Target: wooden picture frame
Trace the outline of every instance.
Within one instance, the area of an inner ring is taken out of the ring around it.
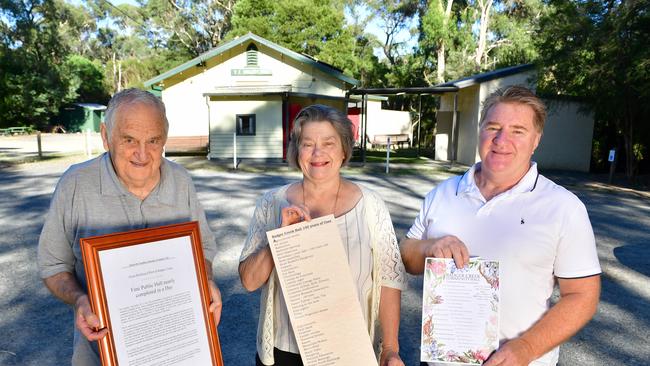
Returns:
[[[94,313],[98,316],[101,328],[108,327],[109,333],[98,341],[101,359],[103,366],[132,363],[143,364],[166,362],[174,363],[181,360],[192,360],[195,365],[223,366],[219,339],[213,315],[209,310],[210,296],[198,222],[194,221],[153,228],[143,229],[86,238],[80,240],[88,287],[89,302]]]

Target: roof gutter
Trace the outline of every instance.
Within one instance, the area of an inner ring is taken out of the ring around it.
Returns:
[[[394,88],[364,88],[352,89],[348,91],[348,94],[353,95],[385,95],[408,94],[415,94],[419,95],[432,94],[442,94],[450,92],[456,92],[460,89],[455,86],[436,86],[432,87],[416,87]]]

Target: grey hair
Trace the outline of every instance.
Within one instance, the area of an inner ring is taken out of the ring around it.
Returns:
[[[542,100],[538,97],[529,89],[522,86],[516,85],[496,90],[484,100],[482,107],[481,117],[479,125],[483,124],[490,109],[500,103],[514,103],[526,105],[532,108],[534,115],[534,125],[538,132],[542,134],[547,114],[546,107]]]
[[[105,117],[105,124],[108,137],[111,138],[111,133],[116,123],[117,113],[122,106],[137,104],[145,104],[153,107],[157,109],[160,115],[161,122],[162,120],[165,137],[167,136],[169,128],[169,124],[167,119],[165,106],[161,99],[149,92],[135,88],[129,88],[116,93],[111,99],[108,104]]]
[[[340,137],[344,154],[344,160],[342,165],[346,165],[351,158],[354,144],[354,140],[352,127],[352,123],[348,117],[340,111],[331,107],[319,104],[315,104],[304,108],[297,114],[290,135],[290,140],[287,152],[287,161],[290,166],[295,168],[299,167],[298,161],[299,149],[302,137],[302,129],[305,124],[312,122],[319,122],[324,121],[330,123]]]

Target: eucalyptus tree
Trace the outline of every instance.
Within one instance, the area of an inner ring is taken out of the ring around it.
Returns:
[[[0,124],[5,126],[14,125],[32,125],[42,129],[48,122],[49,118],[59,110],[60,106],[74,100],[78,95],[76,85],[70,81],[72,76],[66,62],[72,49],[73,40],[81,38],[88,24],[85,17],[79,15],[79,8],[59,0],[0,0],[0,66],[2,64],[0,82]]]
[[[140,7],[145,19],[143,19],[152,30],[165,37],[168,41],[176,42],[189,54],[194,57],[218,45],[224,38],[231,27],[231,20],[236,0],[140,0]]]
[[[596,130],[604,134],[596,137],[596,143],[607,137],[607,130],[621,137],[627,177],[632,179],[638,171],[639,163],[647,157],[650,134],[650,49],[648,41],[650,37],[650,4],[648,0],[628,1],[607,1],[587,0],[579,2],[567,0],[551,0],[551,12],[541,20],[538,44],[543,74],[539,87],[547,92],[582,97],[595,113]],[[602,154],[593,158],[599,161],[611,146],[595,146],[594,152]],[[604,130],[602,126],[611,126]]]
[[[302,53],[332,65],[355,77],[359,77],[364,71],[368,71],[368,64],[364,64],[362,60],[367,61],[372,55],[369,49],[369,39],[359,35],[355,29],[347,24],[344,13],[346,2],[337,0],[282,0],[278,1],[266,0],[239,0],[235,6],[232,21],[232,30],[228,33],[227,38],[231,38],[251,32],[294,51]]]
[[[419,45],[418,54],[423,60],[423,75],[428,84],[434,84],[480,72],[514,64],[534,62],[537,56],[536,49],[533,42],[540,18],[545,14],[546,5],[540,0],[428,0],[421,5],[419,13]]]

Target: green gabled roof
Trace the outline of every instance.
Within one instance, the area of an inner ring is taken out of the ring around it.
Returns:
[[[355,86],[359,84],[359,81],[346,75],[339,70],[332,66],[307,56],[288,49],[252,33],[249,33],[245,35],[222,44],[202,54],[197,57],[174,68],[158,76],[144,82],[144,87],[149,88],[153,85],[206,61],[234,47],[250,41],[254,41],[278,52],[297,61],[314,67],[322,72],[333,76],[345,82]]]
[[[436,85],[436,87],[454,87],[463,88],[492,80],[535,69],[533,64],[523,64],[521,65],[517,65],[482,73]]]

